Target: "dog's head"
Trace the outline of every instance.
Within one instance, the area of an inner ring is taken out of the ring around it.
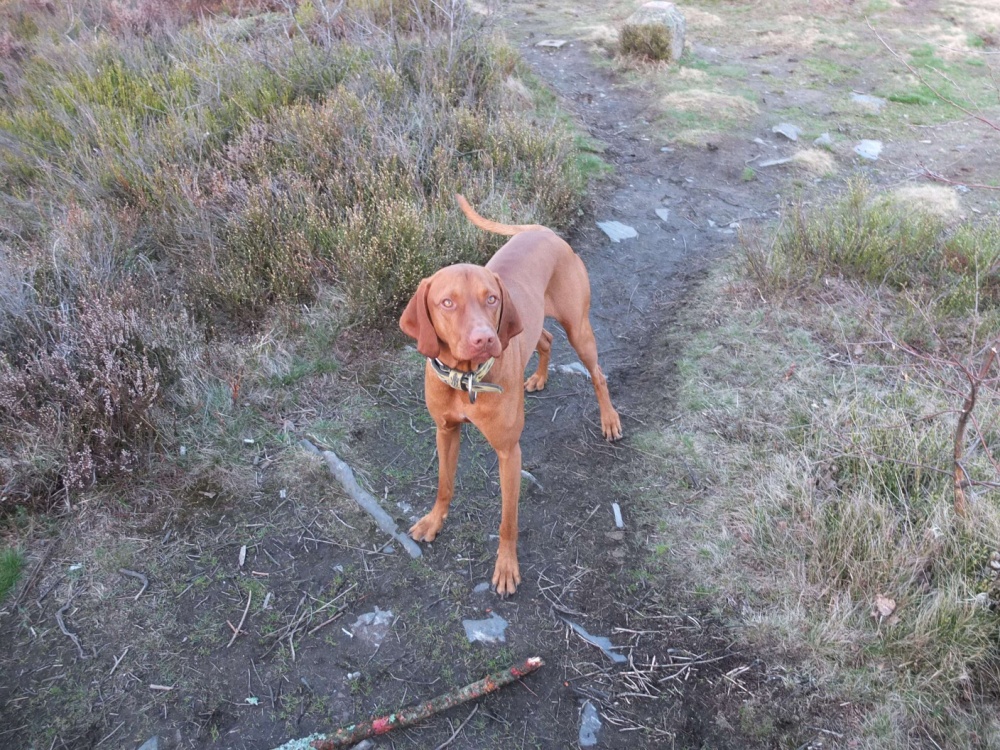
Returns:
[[[439,357],[444,351],[459,361],[469,361],[476,365],[499,355],[522,329],[521,320],[500,277],[485,267],[468,264],[459,264],[444,268],[422,281],[400,318],[400,326],[404,333],[417,340],[417,350],[426,357]]]

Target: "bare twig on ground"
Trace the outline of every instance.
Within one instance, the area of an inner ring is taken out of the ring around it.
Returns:
[[[922,170],[922,175],[931,180],[951,185],[960,185],[966,187],[987,190],[1000,190],[1000,186],[989,185],[978,183],[971,183],[960,181],[951,180],[938,173],[934,172],[922,164],[918,164]]]
[[[437,697],[431,700],[373,720],[347,726],[310,743],[317,750],[333,750],[353,744],[368,737],[384,734],[394,729],[405,728],[455,706],[473,699],[481,697],[513,682],[536,670],[545,663],[538,657],[531,657],[521,664],[492,674],[479,681]]]
[[[134,600],[138,600],[148,587],[148,578],[142,574],[128,569],[120,568],[119,573],[126,576],[138,579],[142,582],[142,586],[139,592],[135,595]]]
[[[70,638],[77,647],[81,659],[89,658],[84,653],[78,637],[66,628],[62,615],[70,607],[75,596],[75,593],[67,603],[56,612],[55,617],[62,633]]]
[[[60,544],[60,540],[49,541],[45,552],[35,565],[12,604],[12,610],[17,608],[23,598],[36,582],[43,567],[49,559],[54,551]]]
[[[960,104],[946,96],[929,83],[925,77],[898,54],[875,29],[866,17],[866,22],[870,30],[895,59],[905,66],[910,72],[940,100],[952,106],[996,131],[1000,131],[1000,125]]]
[[[964,452],[965,430],[969,419],[975,406],[979,387],[986,378],[997,354],[997,350],[994,345],[988,351],[984,361],[978,373],[973,373],[966,367],[959,365],[969,383],[970,390],[965,400],[957,423],[954,441],[954,498],[955,511],[960,515],[965,515],[967,499],[965,489],[970,483],[968,476],[962,464],[962,460]]]
[[[442,750],[452,743],[457,737],[461,731],[478,710],[480,704],[476,704],[470,713],[466,718],[453,732],[449,739],[437,746],[436,750]]]
[[[227,646],[227,648],[231,647],[240,633],[250,607],[252,599],[252,588],[248,592],[248,597],[245,609],[238,625],[234,630],[232,637]]]

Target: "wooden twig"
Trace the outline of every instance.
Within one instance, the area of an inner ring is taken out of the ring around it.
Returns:
[[[923,171],[922,174],[929,179],[951,185],[960,185],[966,187],[987,190],[1000,190],[1000,186],[982,184],[980,183],[973,183],[951,180],[938,173],[934,172],[921,163],[919,165]]]
[[[476,704],[470,713],[466,718],[453,732],[449,739],[437,746],[436,750],[443,750],[456,739],[461,731],[476,713],[480,704]]]
[[[965,487],[970,484],[968,476],[962,464],[966,426],[975,406],[979,386],[986,377],[997,354],[997,347],[991,347],[988,352],[979,372],[975,375],[966,368],[961,368],[969,382],[970,390],[965,400],[957,423],[954,441],[954,466],[953,470],[954,484],[954,505],[956,513],[964,516],[966,512],[967,502]]]
[[[979,114],[972,111],[941,93],[936,89],[912,66],[899,55],[872,26],[870,21],[866,17],[866,22],[869,28],[890,54],[906,67],[909,71],[913,75],[937,97],[941,100],[986,125],[994,130],[1000,131],[1000,125]]]
[[[238,625],[234,631],[231,639],[226,648],[230,648],[235,641],[241,630],[250,607],[252,599],[252,589],[248,589],[248,598],[245,609]]]
[[[62,616],[65,611],[71,606],[74,597],[73,595],[67,603],[56,612],[55,617],[62,633],[70,638],[77,647],[81,659],[87,658],[83,650],[78,637],[67,629]]]
[[[122,575],[138,579],[142,582],[142,586],[139,592],[135,595],[134,600],[137,600],[145,591],[148,587],[148,578],[143,574],[127,569],[121,568],[118,572]]]
[[[368,737],[384,734],[394,729],[405,728],[441,712],[473,699],[481,697],[515,681],[536,670],[544,664],[543,659],[533,656],[520,665],[492,674],[479,681],[437,697],[430,701],[421,703],[377,719],[343,727],[324,737],[311,742],[311,746],[317,750],[332,750],[354,744]]]

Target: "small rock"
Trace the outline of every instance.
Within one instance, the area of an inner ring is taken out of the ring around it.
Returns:
[[[656,214],[663,222],[669,223],[670,219],[670,213],[668,208],[658,208],[654,210]]]
[[[597,222],[597,226],[611,239],[611,241],[617,243],[624,239],[634,238],[638,236],[637,231],[632,227],[616,221],[609,221],[605,222]]]
[[[813,141],[813,145],[818,147],[829,148],[833,146],[833,142],[831,137],[828,132],[824,132],[818,137]]]
[[[887,100],[871,95],[852,92],[851,97],[852,101],[860,105],[865,109],[875,113],[880,112],[883,107],[887,104]]]
[[[139,747],[138,750],[158,750],[158,736],[154,736],[150,738]]]
[[[614,516],[615,523],[618,529],[624,528],[624,524],[621,511],[620,505],[616,502],[612,504],[612,508]]]
[[[577,361],[566,365],[560,365],[555,368],[559,373],[566,374],[581,375],[590,378],[589,372],[581,362]]]
[[[527,479],[531,483],[537,487],[540,491],[544,491],[544,487],[540,483],[534,475],[527,471],[522,469],[521,474],[522,478]]]
[[[490,618],[481,620],[462,620],[466,635],[470,643],[480,642],[487,643],[505,642],[505,630],[509,622],[492,612]]]
[[[490,588],[490,583],[484,581],[474,587],[473,592],[475,594],[482,594],[488,592]]]
[[[585,700],[582,707],[579,734],[579,744],[583,747],[590,747],[597,744],[597,733],[601,728],[602,725],[597,711],[593,704],[590,700]]]
[[[883,148],[882,142],[877,140],[862,140],[854,147],[853,151],[863,158],[869,160],[877,160]]]
[[[534,46],[546,48],[557,49],[562,47],[567,44],[567,40],[555,39],[547,39],[539,42]]]
[[[803,132],[801,128],[795,124],[784,122],[772,127],[772,132],[783,136],[792,141],[797,141],[799,136]]]
[[[355,681],[361,678],[361,674],[359,670],[355,672],[351,672],[347,674],[347,679],[350,681]]]

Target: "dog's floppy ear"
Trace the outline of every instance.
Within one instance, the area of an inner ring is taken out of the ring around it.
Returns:
[[[431,358],[437,357],[440,352],[440,342],[430,317],[427,305],[427,292],[430,284],[429,279],[424,279],[420,283],[416,291],[401,316],[400,321],[400,327],[403,332],[417,341],[417,350],[426,357]]]
[[[501,312],[498,327],[498,334],[502,350],[506,349],[511,338],[522,332],[523,326],[519,313],[514,305],[508,292],[499,276],[494,274],[501,291]]]

